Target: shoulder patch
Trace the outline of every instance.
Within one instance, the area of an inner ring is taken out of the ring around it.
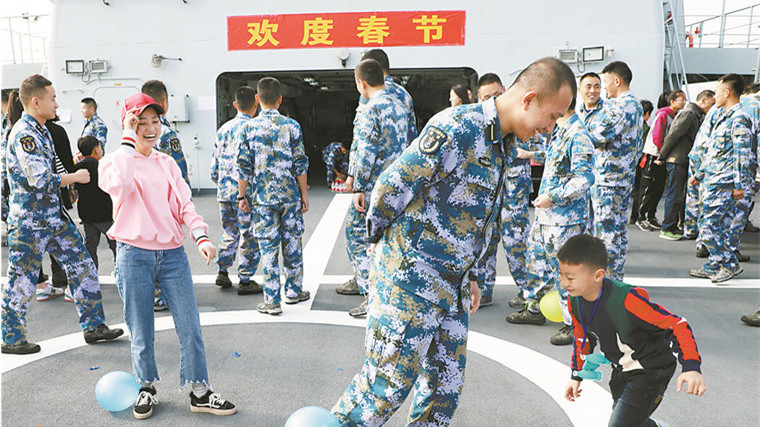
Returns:
[[[434,154],[439,150],[442,144],[448,140],[447,134],[439,128],[434,126],[429,126],[420,140],[419,145],[420,151],[425,154]]]
[[[20,142],[23,150],[30,153],[34,151],[36,147],[36,145],[33,137],[31,136],[23,136],[25,137],[20,138],[19,142]]]
[[[176,152],[180,152],[182,151],[180,143],[178,138],[175,137],[170,140],[170,144],[172,151]]]

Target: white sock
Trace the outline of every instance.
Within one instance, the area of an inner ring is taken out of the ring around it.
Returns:
[[[139,382],[140,387],[143,388],[151,388],[153,385],[153,383],[151,382]]]
[[[199,398],[204,396],[207,392],[208,391],[208,387],[203,383],[192,383],[191,385],[193,394],[197,397]]]

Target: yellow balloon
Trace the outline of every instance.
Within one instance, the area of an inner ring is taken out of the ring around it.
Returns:
[[[563,322],[563,318],[559,300],[559,295],[557,291],[553,291],[548,293],[542,297],[539,303],[539,307],[542,314],[550,321],[557,323]]]

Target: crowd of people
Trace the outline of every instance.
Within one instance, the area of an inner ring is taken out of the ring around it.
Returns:
[[[390,76],[390,62],[384,50],[367,51],[353,72],[359,97],[350,147],[336,141],[323,149],[329,185],[339,180],[354,197],[346,221],[347,252],[354,278],[336,288],[339,294],[365,296],[348,314],[368,318],[365,362],[332,411],[342,425],[378,425],[384,423],[415,388],[409,423],[448,424],[456,409],[463,384],[469,315],[493,303],[498,244],[501,240],[518,292],[508,305],[518,310],[505,318],[512,325],[541,325],[547,322],[538,303],[549,292],[558,290],[564,325],[549,341],[555,345],[573,345],[574,372],[597,344],[613,364],[613,419],[648,422],[675,370],[675,360],[661,331],[671,331],[683,369],[678,385],[699,396],[706,390],[694,337],[684,319],[649,301],[646,291],[623,283],[630,220],[644,231],[659,229],[666,240],[695,239],[710,257],[703,267],[688,273],[720,283],[741,274],[739,245],[760,181],[757,140],[760,126],[760,85],[745,86],[740,75],[723,75],[714,91],[702,91],[691,104],[680,89],[663,94],[656,110],[630,93],[633,72],[623,61],[608,63],[600,74],[586,73],[578,80],[564,62],[546,57],[526,67],[509,88],[492,72],[477,80],[477,102],[464,84],[450,88],[450,107],[431,118],[419,133],[412,96]],[[187,227],[207,265],[215,259],[218,250],[208,239],[208,227],[193,205],[182,144],[164,116],[169,108],[166,85],[153,79],[123,102],[121,147],[104,156],[107,130],[91,97],[80,102],[85,123],[76,158],[56,141],[56,93],[50,81],[35,74],[3,100],[3,192],[8,226],[9,270],[2,296],[2,353],[29,354],[41,349],[27,340],[25,313],[34,294],[40,301],[61,295],[75,302],[87,343],[115,339],[124,332],[105,325],[97,273],[97,246],[103,233],[115,258],[115,277],[131,339],[133,368],[141,388],[132,412],[137,419],[150,418],[156,403],[153,311],[170,310],[181,345],[180,386],[191,385],[191,410],[222,415],[234,414],[236,407],[210,388],[189,260],[182,245]],[[268,77],[236,90],[233,105],[238,114],[218,129],[210,170],[222,221],[216,286],[231,288],[230,270],[238,258],[238,295],[264,293],[258,312],[274,316],[283,312],[281,302],[296,304],[312,298],[303,288],[302,217],[309,209],[306,157],[300,123],[278,112],[283,92],[279,80]],[[65,277],[63,288],[47,282],[40,265],[46,251]],[[625,393],[638,393],[641,377],[629,374],[641,368],[659,379],[633,401],[620,398]],[[65,199],[75,200],[85,232],[84,240],[66,210]],[[545,166],[537,196],[532,202],[531,164]],[[580,378],[574,373],[565,394],[570,401],[579,397]],[[658,223],[655,210],[664,193],[666,198],[664,223]],[[741,319],[759,327],[760,312]],[[262,285],[252,279],[260,265],[265,277]],[[628,323],[613,320],[628,311]]]

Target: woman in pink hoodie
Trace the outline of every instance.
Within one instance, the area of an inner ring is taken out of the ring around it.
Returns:
[[[216,256],[216,250],[207,237],[208,226],[197,212],[191,200],[191,191],[184,179],[178,166],[171,157],[152,149],[160,136],[161,126],[159,115],[164,113],[163,108],[147,95],[135,94],[124,101],[121,114],[124,128],[120,149],[99,161],[99,186],[112,197],[114,223],[107,233],[110,238],[117,241],[116,273],[118,290],[124,303],[124,316],[130,333],[133,367],[141,389],[133,410],[134,418],[143,419],[150,417],[156,404],[154,382],[159,379],[154,354],[154,325],[153,300],[156,283],[160,286],[172,314],[180,344],[181,358],[180,386],[191,384],[191,411],[196,412],[208,412],[219,415],[235,414],[235,406],[210,389],[206,365],[205,353],[190,267],[183,245],[185,234],[181,226],[186,225],[194,237],[201,255],[207,264]]]

